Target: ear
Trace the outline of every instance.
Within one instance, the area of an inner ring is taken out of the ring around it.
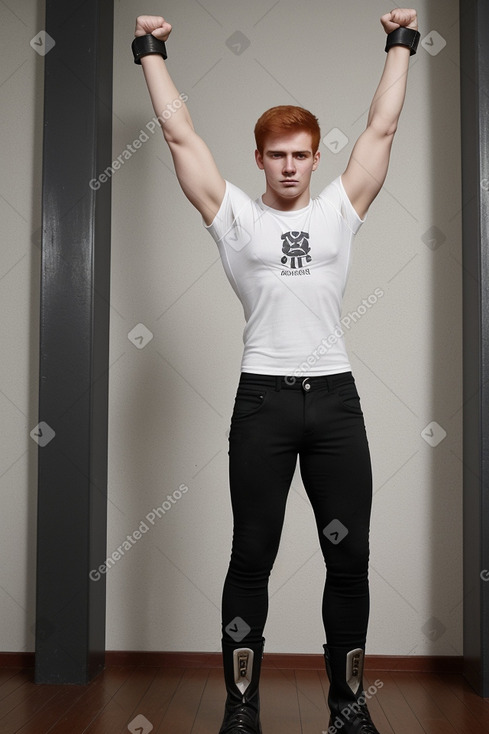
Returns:
[[[319,164],[320,158],[320,151],[318,150],[314,155],[314,162],[312,170],[315,171],[317,168]]]
[[[255,150],[255,158],[257,165],[260,170],[262,170],[264,169],[263,158],[259,151],[257,150]]]

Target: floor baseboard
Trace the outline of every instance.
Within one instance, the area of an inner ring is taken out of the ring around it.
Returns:
[[[140,651],[107,651],[105,658],[106,667],[132,665],[144,667],[181,668],[221,668],[221,652],[162,652]],[[463,656],[402,656],[366,655],[365,659],[365,671],[370,672],[396,672],[443,673],[461,673],[463,668]],[[263,668],[314,670],[324,670],[324,657],[319,654],[294,654],[264,653]],[[10,667],[25,668],[34,667],[34,652],[0,652],[0,668]]]

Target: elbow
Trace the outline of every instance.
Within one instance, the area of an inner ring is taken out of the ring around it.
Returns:
[[[189,137],[194,131],[192,125],[180,125],[176,126],[172,125],[165,121],[161,123],[162,130],[166,143],[170,146],[175,145],[175,146],[183,144],[187,141]]]
[[[178,144],[179,139],[177,135],[163,123],[160,123],[164,138],[167,144],[170,146],[174,144]]]
[[[393,137],[397,131],[398,123],[398,118],[394,119],[381,118],[377,117],[373,117],[369,122],[369,127],[375,132],[378,137]]]
[[[368,126],[375,134],[379,138],[393,138],[397,131],[397,120],[372,120]]]

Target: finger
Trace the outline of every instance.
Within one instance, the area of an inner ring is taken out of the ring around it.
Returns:
[[[392,19],[393,12],[390,12],[381,17],[381,22],[383,26],[386,33],[390,33],[399,27],[399,23],[393,21],[393,17]]]
[[[153,35],[157,38],[162,39],[166,39],[169,35],[172,29],[172,27],[169,23],[165,22],[162,27],[159,27],[151,31],[152,35]]]
[[[149,16],[138,16],[136,25],[147,33],[150,33],[157,28],[161,27],[165,22],[163,16]]]
[[[398,24],[400,26],[407,26],[413,23],[416,19],[416,11],[412,9],[399,8],[391,11],[391,21]]]
[[[391,21],[391,17],[392,13],[390,12],[385,14],[380,18],[382,25]]]

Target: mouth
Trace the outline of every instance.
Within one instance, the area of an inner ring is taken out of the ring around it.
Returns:
[[[293,184],[298,184],[298,182],[297,180],[285,179],[287,180],[282,180],[281,183],[286,184],[286,185],[289,184],[295,185]]]

